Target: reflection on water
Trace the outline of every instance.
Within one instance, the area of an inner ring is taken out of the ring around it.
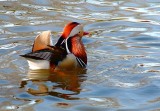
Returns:
[[[32,86],[35,86],[33,87],[28,87],[27,90],[28,93],[36,96],[41,95],[41,96],[48,95],[54,96],[70,100],[78,99],[80,98],[76,98],[72,97],[72,95],[76,95],[80,93],[81,89],[81,85],[86,79],[86,75],[85,77],[86,71],[85,69],[78,69],[80,70],[70,71],[62,71],[50,72],[50,70],[31,70],[28,72],[27,79],[22,81],[21,82],[20,88],[22,88],[26,87],[29,82],[32,82]],[[51,83],[49,84],[53,84],[54,85],[49,86],[44,82],[46,81]]]

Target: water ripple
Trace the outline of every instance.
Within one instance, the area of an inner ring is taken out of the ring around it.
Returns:
[[[86,111],[91,110],[101,111],[110,110],[110,111],[117,110],[159,110],[159,96],[160,87],[159,82],[160,78],[159,74],[160,70],[160,59],[159,52],[160,44],[159,40],[160,22],[160,5],[159,0],[140,0],[135,2],[135,0],[118,1],[114,0],[76,0],[63,1],[39,0],[23,0],[19,1],[15,0],[2,0],[0,8],[0,73],[0,90],[0,110],[36,110],[40,111],[49,110],[47,111],[56,110],[73,110],[71,111],[80,110]],[[82,38],[87,50],[88,58],[88,63],[87,70],[83,71],[63,72],[51,73],[47,71],[28,71],[28,66],[26,61],[21,57],[19,55],[29,52],[33,43],[34,37],[44,30],[51,30],[53,35],[53,42],[55,43],[59,36],[65,24],[71,21],[76,21],[84,24],[84,29],[92,34],[89,38]]]

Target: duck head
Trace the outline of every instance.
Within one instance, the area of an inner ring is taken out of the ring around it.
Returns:
[[[56,46],[61,46],[66,49],[66,50],[68,54],[71,53],[75,55],[75,57],[79,59],[79,61],[83,62],[80,64],[85,64],[81,66],[84,66],[82,67],[86,66],[87,62],[87,56],[85,48],[83,42],[82,44],[82,40],[81,40],[84,35],[88,35],[89,34],[88,32],[84,32],[83,27],[80,23],[74,22],[70,22],[72,23],[69,23],[64,27],[63,32],[59,39],[55,45]]]
[[[58,46],[62,45],[65,39],[69,39],[67,38],[72,37],[76,36],[81,38],[85,35],[86,35],[90,34],[88,32],[84,32],[83,27],[80,23],[75,22],[71,22],[69,23],[64,27],[63,32],[59,39],[55,45]]]

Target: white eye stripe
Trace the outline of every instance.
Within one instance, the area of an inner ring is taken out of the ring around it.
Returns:
[[[77,26],[73,28],[68,37],[71,37],[77,34],[82,30],[83,30],[83,29],[82,25],[77,25]]]
[[[65,41],[66,49],[68,54],[71,53],[68,47],[68,41],[69,37],[71,37],[77,34],[82,30],[83,30],[83,29],[82,25],[77,25],[77,26],[73,28],[69,35]],[[63,40],[61,44],[64,42]]]

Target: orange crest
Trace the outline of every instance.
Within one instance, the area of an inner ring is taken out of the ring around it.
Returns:
[[[80,24],[76,22],[71,22],[69,23],[65,26],[61,37],[63,37],[65,39],[69,36],[73,28],[77,26],[78,25]]]

